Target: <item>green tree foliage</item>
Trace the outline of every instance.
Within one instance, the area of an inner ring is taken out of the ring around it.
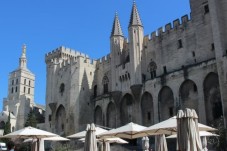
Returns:
[[[226,138],[227,130],[224,125],[224,119],[222,116],[221,118],[214,120],[211,124],[211,126],[216,128],[218,129],[216,133],[220,136],[218,137],[211,137],[208,139],[208,143],[213,145],[217,151],[227,151],[227,142]]]
[[[35,127],[36,129],[37,125],[37,120],[35,112],[34,112],[32,109],[28,115],[27,119],[25,123],[25,127],[30,126]]]
[[[11,116],[10,118],[10,111],[9,113],[8,120],[7,121],[4,128],[4,135],[11,133],[11,125],[10,120]]]

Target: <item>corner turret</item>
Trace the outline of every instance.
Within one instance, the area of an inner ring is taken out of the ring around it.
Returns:
[[[135,0],[133,3],[133,7],[131,13],[129,25],[129,27],[134,26],[143,26],[142,23],[142,22],[139,15],[136,5]]]
[[[130,18],[128,30],[129,36],[130,59],[131,71],[131,75],[135,75],[131,77],[131,84],[134,85],[141,84],[142,82],[141,64],[140,66],[142,54],[143,45],[144,31],[141,19],[140,18],[139,13],[136,6],[136,4],[134,1],[133,5]]]
[[[112,29],[111,36],[111,37],[116,36],[122,36],[123,38],[123,34],[120,23],[117,12],[116,11],[115,16]]]

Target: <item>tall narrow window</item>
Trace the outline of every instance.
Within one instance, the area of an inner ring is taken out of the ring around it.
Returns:
[[[16,79],[16,84],[18,84],[18,79]]]
[[[12,85],[14,85],[14,80],[12,80]]]
[[[24,94],[26,91],[26,87],[24,87]]]
[[[103,90],[104,94],[108,93],[108,88],[109,80],[107,76],[104,76],[102,81],[103,85]]]
[[[30,88],[28,88],[28,94],[30,94]]]
[[[204,5],[204,14],[210,13],[209,12],[209,8],[208,4],[206,5]]]
[[[180,38],[178,41],[178,49],[183,48],[182,40]]]
[[[167,74],[167,70],[166,66],[163,67],[164,73],[165,74]]]
[[[65,84],[63,83],[61,83],[59,91],[61,95],[62,97],[65,90]]]
[[[17,86],[15,89],[15,92],[17,92]]]
[[[29,79],[29,87],[31,85],[31,81]]]
[[[12,86],[11,92],[12,94],[14,90]]]
[[[24,85],[26,85],[26,79],[24,79]]]
[[[151,59],[151,61],[148,66],[148,70],[147,68],[148,72],[150,72],[151,79],[152,79],[156,78],[156,74],[157,66],[155,62]]]
[[[94,88],[94,97],[97,97],[97,85],[95,85]]]

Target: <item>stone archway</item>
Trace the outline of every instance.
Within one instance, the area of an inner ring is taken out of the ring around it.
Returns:
[[[116,108],[114,104],[115,103],[110,102],[108,105],[107,110],[107,127],[112,128],[116,128]]]
[[[56,113],[56,119],[55,117],[56,121],[55,123],[56,133],[60,135],[64,135],[65,134],[66,124],[66,113],[65,109],[63,105],[60,105],[57,110]]]
[[[133,112],[134,104],[132,95],[128,94],[126,94],[123,98],[121,102],[121,110],[120,108],[121,118],[120,116],[121,120],[121,124],[124,125],[130,122],[136,121],[135,120],[135,116],[134,118]]]
[[[180,96],[180,108],[183,109],[188,108],[195,109],[198,114],[198,93],[196,84],[191,80],[187,80],[183,82],[180,87],[180,94],[179,92]]]
[[[160,91],[158,96],[159,104],[159,111],[160,121],[166,120],[167,119],[173,116],[174,116],[175,113],[174,108],[174,99],[172,90],[167,86],[164,86]]]
[[[206,112],[206,116],[208,124],[209,124],[215,120],[216,120],[223,116],[223,112],[221,99],[219,83],[218,76],[218,74],[211,72],[213,73],[209,73],[206,77],[203,84],[204,92],[205,104]]]
[[[100,106],[97,106],[95,109],[95,124],[99,125],[103,125],[103,114],[102,110]]]
[[[147,92],[145,92],[142,97],[141,102],[141,113],[142,125],[146,126],[150,126],[150,125],[154,124],[154,115],[153,102],[153,98],[151,94]]]

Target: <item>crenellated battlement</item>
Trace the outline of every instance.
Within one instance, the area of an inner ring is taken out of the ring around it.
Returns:
[[[149,35],[145,36],[144,38],[151,40],[153,40],[157,38],[165,38],[165,35],[169,35],[168,36],[172,34],[175,34],[178,30],[185,29],[189,27],[189,24],[191,20],[188,18],[192,18],[190,16],[186,15],[185,15],[180,18],[182,19],[177,19],[172,22],[167,24],[163,27],[158,28],[157,30],[153,32]]]
[[[111,58],[109,53],[108,55],[104,56],[101,58],[97,60],[97,64],[101,65],[102,64],[107,64],[111,62]]]
[[[54,62],[52,61],[57,59],[58,60],[60,59],[67,60],[71,58],[79,56],[87,58],[89,58],[89,56],[78,51],[74,50],[70,48],[67,48],[63,46],[60,46],[60,47],[56,49],[51,52],[47,53],[45,56],[45,61],[48,62]]]

